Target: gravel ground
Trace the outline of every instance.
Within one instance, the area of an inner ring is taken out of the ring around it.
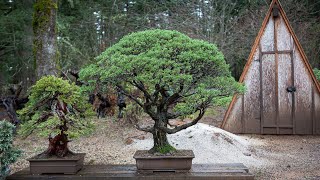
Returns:
[[[249,167],[249,171],[256,175],[256,179],[320,179],[320,136],[272,136],[250,135],[236,135],[206,124],[198,123],[198,124],[180,132],[169,136],[169,141],[178,149],[192,149],[196,157],[193,162],[196,163],[242,163]],[[85,164],[134,164],[133,153],[139,149],[149,149],[152,145],[151,135],[138,131],[131,127],[115,120],[100,120],[94,120],[97,125],[95,133],[88,137],[84,137],[70,142],[70,149],[75,152],[82,152],[87,153],[85,160]],[[44,138],[30,137],[26,139],[16,139],[14,144],[24,151],[23,157],[17,162],[11,166],[12,173],[20,170],[28,166],[26,159],[31,157],[45,150],[48,141]]]

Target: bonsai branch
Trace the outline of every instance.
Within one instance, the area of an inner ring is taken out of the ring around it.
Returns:
[[[151,97],[151,96],[147,91],[145,88],[145,87],[142,82],[139,82],[139,83],[135,81],[134,80],[132,84],[136,87],[141,91],[145,94],[144,95],[146,98],[147,99],[151,101],[155,100]]]
[[[137,124],[135,125],[136,129],[143,131],[152,133],[154,131],[154,127],[148,126],[150,127],[141,127]]]
[[[129,98],[136,102],[140,107],[144,108],[144,106],[137,98],[133,96],[128,92],[121,86],[119,85],[116,86],[123,91],[122,93]]]
[[[193,120],[189,123],[184,124],[180,126],[178,126],[172,129],[169,128],[164,126],[165,125],[161,125],[159,128],[169,134],[173,134],[189,127],[194,125],[202,118],[205,113],[205,108],[203,108],[199,110],[200,112],[197,118]]]

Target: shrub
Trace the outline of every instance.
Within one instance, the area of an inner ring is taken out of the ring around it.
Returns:
[[[0,159],[1,171],[0,178],[1,180],[3,176],[4,177],[9,173],[8,166],[12,163],[16,162],[17,158],[21,156],[21,151],[14,148],[12,144],[13,142],[13,134],[15,127],[15,126],[10,123],[6,121],[0,121]]]
[[[49,146],[47,151],[43,153],[50,156],[55,155],[60,157],[65,156],[69,153],[73,153],[68,148],[69,138],[76,138],[82,135],[89,134],[93,129],[93,125],[90,119],[85,119],[88,115],[93,115],[92,108],[88,102],[86,96],[83,96],[79,87],[74,84],[60,78],[53,76],[45,76],[40,79],[31,89],[28,103],[26,105],[19,113],[22,119],[22,123],[19,132],[22,136],[26,137],[33,133],[46,137],[49,137]]]

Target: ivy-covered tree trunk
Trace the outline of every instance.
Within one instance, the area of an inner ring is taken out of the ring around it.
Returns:
[[[56,29],[57,2],[57,0],[36,0],[34,7],[33,22],[34,40],[33,44],[34,64],[36,71],[37,79],[39,79],[43,76],[48,75],[57,75],[58,59],[58,53]]]

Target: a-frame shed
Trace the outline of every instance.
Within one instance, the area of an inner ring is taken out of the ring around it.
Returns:
[[[273,0],[257,37],[255,41],[250,54],[239,81],[245,84],[246,88],[246,92],[241,95],[235,95],[226,113],[223,121],[222,128],[233,133],[277,134],[320,134],[320,87],[313,73],[312,69],[302,48],[293,30],[281,5],[278,0]]]

